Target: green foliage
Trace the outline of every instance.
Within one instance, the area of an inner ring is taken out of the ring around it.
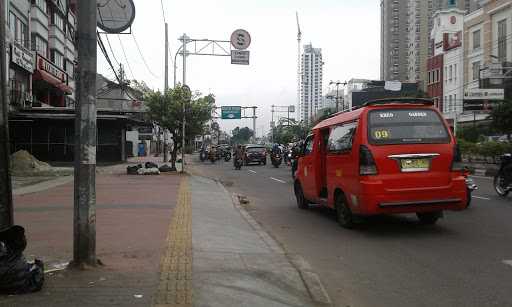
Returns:
[[[237,144],[247,144],[251,138],[254,134],[252,130],[247,127],[239,128],[241,127],[236,127],[232,132],[232,137],[231,139],[232,143]]]
[[[512,102],[506,101],[499,104],[494,107],[491,113],[492,123],[493,128],[497,131],[501,133],[506,134],[510,141],[510,136],[512,133]]]
[[[211,111],[215,104],[215,97],[211,94],[207,96],[201,97],[197,94],[188,102],[186,98],[186,93],[180,85],[164,93],[151,91],[146,93],[146,101],[148,108],[148,115],[150,119],[171,132],[173,141],[175,145],[171,154],[172,162],[174,165],[176,158],[177,150],[182,147],[182,127],[184,114],[183,108],[185,105],[185,110],[186,130],[185,135],[188,140],[192,139],[195,135],[202,134],[206,122],[211,119]]]

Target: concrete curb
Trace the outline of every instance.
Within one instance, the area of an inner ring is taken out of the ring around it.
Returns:
[[[15,189],[12,192],[13,195],[22,195],[34,193],[43,191],[66,184],[73,181],[74,180],[74,176],[72,175],[70,176],[65,176],[31,185],[26,186]]]
[[[265,231],[262,227],[247,211],[244,207],[240,205],[239,196],[238,194],[231,194],[233,205],[240,213],[244,219],[248,222],[255,231],[270,249],[276,253],[284,255],[299,274],[307,290],[310,297],[316,306],[332,306],[332,302],[318,275],[314,272],[309,264],[305,259],[298,255],[289,255],[280,244]],[[217,180],[215,180],[220,187],[227,193],[230,194],[228,190]]]

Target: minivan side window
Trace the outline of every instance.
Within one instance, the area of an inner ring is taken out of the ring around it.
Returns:
[[[309,155],[313,150],[313,136],[308,136],[305,142],[304,149],[304,155]]]
[[[342,125],[333,127],[329,136],[328,144],[328,148],[329,152],[338,153],[350,151],[352,148],[353,139],[357,126],[357,122],[353,123]]]

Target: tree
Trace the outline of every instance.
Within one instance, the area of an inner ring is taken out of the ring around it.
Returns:
[[[175,168],[175,163],[177,159],[178,149],[185,150],[185,146],[182,142],[183,106],[185,103],[185,109],[186,129],[185,134],[187,139],[186,142],[190,140],[198,134],[202,134],[206,122],[211,119],[211,113],[215,103],[215,98],[213,94],[202,97],[197,92],[188,103],[187,101],[186,94],[181,85],[164,93],[160,92],[149,92],[146,98],[149,118],[157,123],[162,127],[169,130],[172,134],[173,148],[171,152],[171,158],[172,168]]]
[[[233,143],[238,144],[244,144],[248,143],[250,139],[254,134],[252,130],[247,127],[242,128],[238,127],[236,127],[232,132],[232,137],[231,139]]]
[[[501,133],[506,134],[509,141],[510,141],[510,137],[512,133],[512,102],[506,101],[495,106],[491,112],[492,123],[493,129]]]

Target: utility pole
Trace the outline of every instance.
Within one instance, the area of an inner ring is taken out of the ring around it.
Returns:
[[[97,21],[97,0],[78,1],[78,27],[77,31],[78,39],[78,62],[77,103],[75,109],[76,116],[75,123],[75,163],[74,206],[74,235],[73,264],[78,266],[87,265],[96,265],[96,195],[95,186],[97,131],[96,97],[97,43],[96,31]]]
[[[184,173],[185,171],[185,140],[186,116],[185,112],[186,110],[185,103],[184,101],[182,109],[183,113],[182,134],[182,168],[181,172]],[[186,46],[188,38],[185,33],[184,33],[181,39],[182,40],[183,64],[183,86],[186,85],[186,57],[187,51]]]
[[[252,107],[253,111],[253,142],[256,142],[256,119],[257,119],[256,115],[256,111],[257,107],[255,106]]]
[[[0,0],[0,74],[0,144],[0,226],[0,231],[5,229],[13,225],[13,217],[12,194],[10,171],[9,166],[10,150],[8,122],[8,107],[6,83],[6,36],[6,22],[5,18],[6,0]]]
[[[164,93],[164,98],[168,90],[168,60],[169,56],[168,51],[169,50],[168,43],[168,25],[169,24],[165,23],[165,62]],[[167,143],[168,143],[166,130],[163,126],[164,140],[164,144],[163,148],[164,152],[163,157],[164,163],[167,163],[169,159],[168,158],[168,152]]]

